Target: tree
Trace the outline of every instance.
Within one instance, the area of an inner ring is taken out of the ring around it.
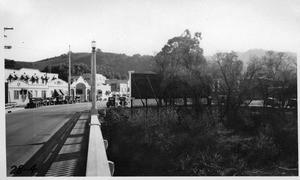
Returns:
[[[64,81],[68,81],[68,65],[65,63],[61,63],[60,65],[52,66],[47,66],[43,69],[40,71],[45,72],[57,73],[60,79],[63,79]]]
[[[281,52],[268,51],[261,59],[263,64],[263,72],[264,78],[268,81],[265,81],[266,93],[266,98],[270,97],[278,99],[279,103],[279,107],[283,110],[288,107],[291,98],[296,98],[297,90],[297,68],[296,59],[290,56],[285,53]]]
[[[197,32],[192,36],[189,30],[185,30],[183,34],[180,36],[175,37],[169,40],[159,53],[156,54],[155,59],[156,64],[155,66],[155,70],[162,78],[161,90],[163,89],[163,97],[169,97],[171,100],[177,97],[187,97],[194,98],[196,107],[198,107],[199,103],[199,98],[204,96],[208,96],[209,91],[210,79],[211,79],[207,74],[206,68],[207,64],[205,57],[203,55],[203,49],[200,47],[201,33]]]
[[[14,69],[16,64],[17,63],[13,60],[5,59],[5,69]]]
[[[214,62],[218,65],[215,74],[219,78],[218,84],[219,88],[218,89],[217,97],[224,97],[225,101],[220,103],[221,106],[219,106],[221,120],[227,125],[235,130],[241,130],[241,127],[244,126],[243,117],[243,113],[240,108],[245,102],[245,101],[249,103],[255,95],[256,90],[261,83],[258,78],[262,68],[261,64],[256,57],[252,57],[247,67],[245,69],[242,61],[238,59],[237,54],[233,51],[229,53],[217,53],[213,58]]]

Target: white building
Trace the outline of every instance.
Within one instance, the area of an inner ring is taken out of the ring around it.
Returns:
[[[90,95],[91,87],[87,81],[81,76],[76,77],[78,78],[73,78],[73,75],[72,77],[72,81],[73,81],[70,87],[71,87],[71,96],[78,96],[80,97],[80,101],[89,101],[90,99]]]
[[[9,69],[5,69],[5,83],[7,84],[6,93],[6,103],[15,103],[20,106],[21,105],[25,105],[29,102],[29,98],[33,97],[44,98],[58,96],[64,96],[68,95],[68,83],[63,80],[58,78],[58,74],[54,73],[48,73],[42,72],[36,69],[23,68],[19,70]],[[86,74],[81,76],[72,76],[71,79],[70,91],[70,95],[80,97],[80,101],[91,101],[90,90],[91,92],[91,74]],[[106,99],[110,95],[111,89],[110,85],[105,83],[106,77],[100,74],[96,74],[96,84],[97,94],[98,98]]]
[[[106,77],[101,74],[96,74],[96,87],[97,97],[103,99],[107,98],[109,95],[111,91],[111,87],[110,85],[105,83],[107,79]],[[81,76],[72,76],[72,81],[75,81],[81,77],[85,80],[85,82],[89,84],[89,86],[90,88],[92,84],[91,79],[91,74],[85,74]],[[91,98],[89,94],[87,96],[90,101],[91,99]],[[90,91],[87,92],[90,93]]]
[[[61,94],[66,95],[68,91],[68,83],[58,78],[58,74],[54,73],[49,73],[41,72],[36,69],[23,68],[19,70],[9,69],[5,69],[5,83],[7,83],[6,98],[6,103],[15,103],[18,105],[25,105],[29,102],[29,98],[33,97],[37,97],[44,98],[53,96],[54,91],[59,91]]]
[[[128,80],[120,80],[113,79],[109,80],[104,81],[111,86],[111,90],[110,90],[114,95],[127,96],[129,92],[128,85]]]

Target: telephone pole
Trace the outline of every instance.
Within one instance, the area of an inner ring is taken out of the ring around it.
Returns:
[[[70,86],[71,82],[71,55],[70,44],[69,47],[69,53],[68,51],[69,59],[69,69],[68,84],[68,95],[70,99],[71,94],[71,90]]]

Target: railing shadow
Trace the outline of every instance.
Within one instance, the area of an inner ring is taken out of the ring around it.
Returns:
[[[34,155],[21,167],[16,167],[13,176],[76,176],[85,176],[85,171],[87,151],[88,137],[89,132],[88,123],[89,117],[87,112],[78,112],[73,115],[73,117],[64,124]],[[84,116],[85,114],[86,118],[79,118]]]

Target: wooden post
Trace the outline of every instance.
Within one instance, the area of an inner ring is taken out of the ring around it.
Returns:
[[[146,116],[147,118],[148,108],[148,99],[146,97]]]
[[[133,100],[131,99],[130,98],[131,104],[130,103],[131,109],[131,116],[133,113]]]
[[[71,75],[71,57],[70,44],[69,47],[69,51],[68,56],[69,54],[69,69],[68,84],[68,96],[70,97],[71,94],[70,91]]]

